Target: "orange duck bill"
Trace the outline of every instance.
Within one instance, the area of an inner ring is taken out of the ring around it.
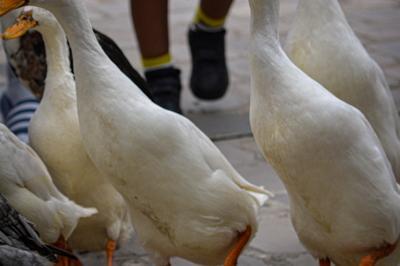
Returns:
[[[27,12],[22,12],[20,16],[19,16],[14,24],[6,29],[2,35],[2,38],[6,40],[11,39],[17,38],[25,34],[29,29],[33,28],[38,25],[37,21],[33,19],[32,15],[32,11],[25,11]]]
[[[12,10],[20,7],[24,5],[28,4],[29,1],[27,0],[0,0],[0,16],[2,16]]]

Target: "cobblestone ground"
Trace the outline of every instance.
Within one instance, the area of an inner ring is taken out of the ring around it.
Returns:
[[[183,107],[187,115],[199,123],[206,132],[212,132],[221,122],[225,123],[227,117],[237,117],[238,132],[248,132],[247,116],[249,104],[249,69],[247,58],[249,11],[247,0],[236,0],[227,22],[228,34],[228,54],[231,82],[230,91],[224,99],[210,103],[201,102],[193,98],[187,87],[190,61],[186,38],[187,27],[192,17],[197,1],[170,0],[170,21],[172,53],[177,64],[182,68],[184,85],[183,98]],[[290,221],[287,195],[282,184],[272,169],[264,160],[258,151],[252,137],[244,138],[234,138],[216,143],[240,173],[254,183],[262,185],[276,193],[276,197],[266,206],[262,208],[260,219],[261,223],[258,234],[239,261],[239,265],[301,266],[318,265],[300,244],[292,228]],[[342,0],[341,3],[350,23],[370,53],[383,68],[399,107],[400,105],[400,2],[396,0]],[[94,26],[116,40],[134,65],[140,68],[139,57],[130,17],[128,1],[86,0]],[[151,265],[148,255],[134,238],[118,251],[115,259],[116,265],[130,266],[137,265]],[[281,0],[281,37],[284,42],[297,2],[293,0]],[[104,253],[81,254],[81,256],[86,265],[105,265]],[[175,258],[171,264],[181,266],[192,264]],[[0,63],[4,68],[4,56],[2,55]],[[206,120],[213,116],[215,120]]]

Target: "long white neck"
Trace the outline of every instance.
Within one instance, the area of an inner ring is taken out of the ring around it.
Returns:
[[[44,22],[37,27],[37,30],[41,33],[44,43],[46,52],[47,74],[46,73],[45,88],[42,103],[49,103],[56,104],[58,107],[60,100],[66,104],[72,104],[76,105],[76,92],[70,67],[69,50],[65,34],[58,22],[54,20],[55,21]]]
[[[46,55],[47,71],[46,81],[49,79],[54,78],[56,79],[60,77],[60,75],[71,72],[70,68],[69,51],[66,37],[62,28],[58,23],[52,23],[52,25],[47,25],[39,26],[37,29],[42,35],[46,51]]]
[[[39,6],[52,12],[64,29],[70,43],[73,54],[73,61],[75,72],[83,75],[87,74],[85,70],[92,70],[101,67],[106,62],[111,62],[100,46],[93,32],[91,24],[89,20],[85,4],[81,0],[77,1],[73,0],[69,1],[54,3],[55,2],[48,3],[44,2]]]
[[[262,61],[262,64],[269,67],[273,70],[278,68],[282,61],[286,56],[281,47],[279,39],[279,0],[249,0],[251,11],[251,20],[250,53],[252,61],[255,59]]]
[[[279,0],[249,0],[250,7],[251,11],[251,22],[250,26],[252,42],[262,43],[275,51],[280,46],[279,41],[279,34],[278,30],[279,26]]]
[[[287,70],[291,70],[293,65],[281,48],[278,31],[279,17],[279,0],[249,0],[252,18],[251,21],[251,34],[250,57],[252,91],[251,98],[251,102],[271,102],[271,106],[279,102],[284,92],[280,88],[283,86],[274,86],[274,84],[280,80],[279,76],[286,75]]]

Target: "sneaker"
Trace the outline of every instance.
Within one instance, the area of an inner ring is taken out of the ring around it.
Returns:
[[[150,92],[153,98],[153,101],[160,106],[166,109],[177,113],[182,114],[182,111],[180,107],[180,95],[181,87],[180,74],[180,70],[171,66],[169,67],[145,71],[145,76],[149,86]]]
[[[206,31],[194,25],[188,30],[188,37],[192,60],[192,71],[190,79],[190,86],[194,95],[199,98],[205,100],[215,100],[223,97],[227,90],[229,81],[227,67],[225,57],[225,28],[217,31]]]

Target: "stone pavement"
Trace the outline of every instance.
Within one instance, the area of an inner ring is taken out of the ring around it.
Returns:
[[[288,198],[283,186],[271,167],[264,161],[251,137],[248,125],[248,115],[250,88],[249,83],[249,68],[247,59],[249,12],[247,0],[236,0],[227,22],[228,34],[228,58],[231,82],[230,90],[224,99],[214,102],[202,102],[194,98],[187,87],[190,68],[190,61],[186,38],[187,26],[193,15],[197,1],[170,0],[170,21],[172,53],[177,65],[182,68],[184,89],[183,94],[183,108],[186,114],[210,136],[217,141],[218,146],[238,171],[251,182],[262,185],[275,192],[276,196],[267,206],[263,207],[260,216],[260,226],[258,234],[239,261],[239,265],[301,266],[318,265],[300,244],[292,228],[289,215]],[[396,100],[397,105],[400,106],[400,2],[396,0],[342,0],[341,3],[350,23],[370,53],[383,68]],[[88,5],[92,22],[96,28],[112,37],[121,47],[134,65],[140,69],[140,62],[135,38],[130,18],[128,1],[86,0]],[[130,243],[119,250],[115,259],[116,265],[130,266],[137,265],[151,265],[147,254],[133,237]],[[281,0],[281,35],[283,42],[297,3],[297,0]],[[81,256],[86,265],[105,265],[104,253],[90,253]],[[193,265],[180,259],[173,259],[172,265]],[[0,55],[0,67],[4,68],[4,55]],[[0,82],[4,82],[4,77]]]

